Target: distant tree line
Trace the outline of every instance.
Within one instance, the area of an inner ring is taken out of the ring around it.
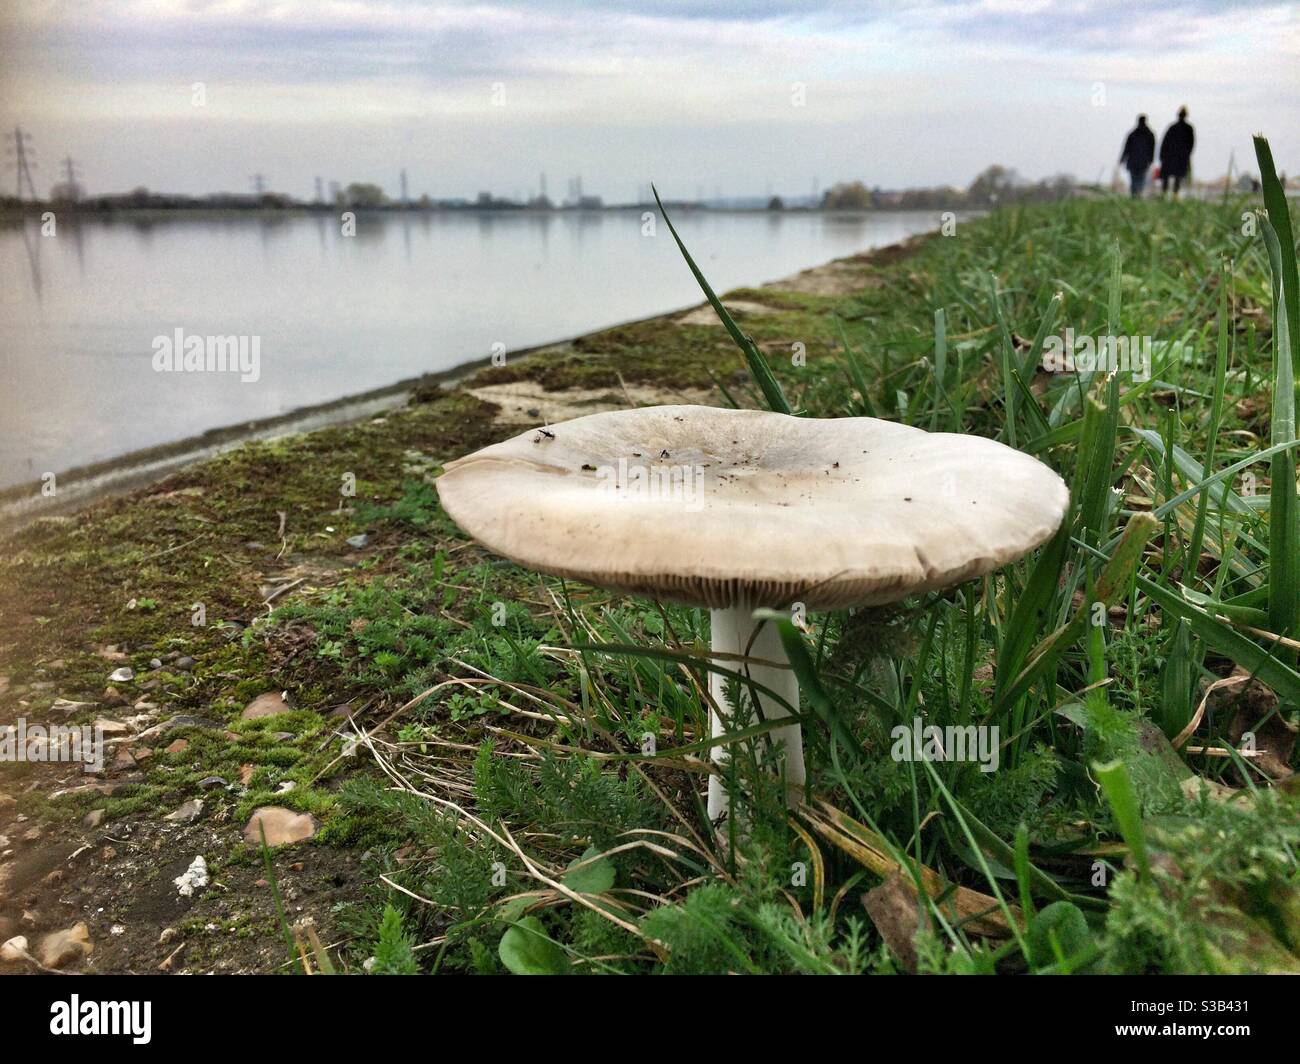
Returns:
[[[286,194],[273,192],[239,193],[222,192],[199,196],[153,192],[141,186],[125,194],[86,196],[79,185],[56,185],[48,201],[38,202],[0,195],[0,210],[30,211],[48,206],[74,207],[85,211],[204,209],[240,210],[333,209],[390,210],[470,209],[481,210],[558,209],[544,194],[521,202],[482,192],[474,199],[431,199],[427,194],[406,201],[390,199],[378,183],[352,182],[343,187],[333,186],[327,200],[300,200]],[[994,164],[986,168],[964,189],[948,186],[888,191],[856,181],[836,184],[822,195],[819,207],[830,210],[982,208],[1009,203],[1049,202],[1070,197],[1078,186],[1073,176],[1059,175],[1034,182],[1022,178],[1012,169]],[[563,206],[599,210],[603,205],[599,196],[584,196],[577,202],[566,202]],[[772,196],[766,203],[767,210],[780,211],[787,209],[781,196]],[[700,205],[683,201],[674,205],[692,209]]]
[[[54,206],[89,211],[204,209],[240,210],[327,209],[393,210],[466,209],[518,210],[525,208],[545,210],[559,209],[546,196],[533,196],[525,203],[481,193],[474,199],[433,199],[426,194],[405,201],[390,198],[379,184],[353,181],[342,188],[332,187],[329,198],[322,200],[302,200],[278,192],[239,193],[223,192],[201,195],[159,193],[140,186],[126,193],[86,196],[79,186],[54,185],[48,200],[36,201],[0,194],[0,210],[31,210]],[[599,196],[583,196],[579,202],[563,205],[597,210],[603,205]]]
[[[1057,201],[1071,196],[1078,185],[1071,175],[1058,175],[1035,182],[1021,178],[1014,169],[993,164],[983,171],[964,189],[948,186],[890,191],[868,187],[860,181],[835,184],[823,194],[821,207],[828,210],[905,209],[925,209],[949,207],[991,207],[1001,204]]]

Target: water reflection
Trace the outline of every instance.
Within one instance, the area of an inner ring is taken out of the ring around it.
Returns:
[[[28,225],[19,225],[27,257],[32,287],[37,301],[41,301],[43,287],[40,254],[40,247],[41,239],[39,227],[34,227],[30,234]]]
[[[501,343],[511,352],[699,302],[700,293],[663,225],[650,236],[636,211],[406,213],[358,214],[351,231],[337,212],[62,215],[54,237],[41,237],[38,219],[0,221],[0,349],[6,384],[0,391],[0,486],[39,472],[70,467],[375,388],[481,357]],[[716,290],[754,285],[937,226],[930,214],[839,215],[684,211],[674,221]],[[200,338],[258,337],[262,368],[256,384],[219,372],[160,372],[153,367],[153,343],[178,329]]]

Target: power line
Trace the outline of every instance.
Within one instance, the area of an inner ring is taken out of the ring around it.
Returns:
[[[265,194],[266,188],[266,182],[263,174],[259,172],[253,175],[250,179],[252,183],[254,194],[260,197]]]
[[[30,169],[36,168],[36,164],[29,159],[29,145],[32,137],[16,125],[13,131],[5,134],[6,139],[13,144],[9,150],[15,157],[12,165],[16,171],[16,196],[20,201],[23,196],[23,183],[25,179],[32,200],[38,199]]]

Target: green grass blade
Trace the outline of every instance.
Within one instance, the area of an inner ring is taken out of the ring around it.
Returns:
[[[1001,370],[1003,386],[1004,427],[1009,445],[1017,448],[1018,392],[1013,383],[1013,341],[1003,314],[999,289],[996,276],[989,274],[990,299],[1000,339],[1000,350],[999,363]]]
[[[726,330],[745,356],[751,373],[759,385],[769,409],[783,414],[794,414],[792,409],[766,358],[749,337],[743,332],[718,298],[687,250],[661,201],[658,192],[654,189],[655,200],[678,247],[710,304],[718,315]]]
[[[1021,862],[1012,846],[1005,842],[976,816],[969,807],[954,796],[950,796],[950,800],[956,810],[961,813],[981,849],[1004,866],[1020,869]],[[1047,874],[1029,862],[1026,847],[1023,866],[1025,877],[1041,896],[1075,903],[1087,908],[1097,910],[1104,909],[1104,903],[1098,900],[1070,893]]]
[[[1050,615],[1052,603],[1055,599],[1070,537],[1068,527],[1064,524],[1042,550],[1025,587],[1015,598],[997,658],[995,695],[1000,697],[1006,685],[1020,673],[1044,621]]]
[[[1293,361],[1292,379],[1300,378],[1300,367],[1295,366],[1294,360],[1300,359],[1300,273],[1297,269],[1294,232],[1291,224],[1287,196],[1277,174],[1268,140],[1260,134],[1253,137],[1265,205],[1279,244],[1281,271],[1278,278],[1287,312],[1286,332]]]
[[[1282,451],[1274,455],[1270,463],[1269,538],[1270,592],[1268,610],[1272,631],[1288,636],[1294,631],[1300,611],[1300,527],[1297,523],[1296,460],[1294,451]],[[1295,441],[1295,393],[1286,290],[1286,265],[1278,234],[1270,219],[1263,219],[1261,223],[1273,275],[1274,309],[1274,342],[1271,444],[1276,447]]]
[[[1197,608],[1159,583],[1139,574],[1137,581],[1140,591],[1172,616],[1185,618],[1196,635],[1206,644],[1232,660],[1270,686],[1281,697],[1295,703],[1300,703],[1300,674],[1281,661],[1271,652],[1235,630],[1225,622]]]
[[[1126,767],[1121,760],[1102,765],[1094,763],[1093,771],[1111,807],[1121,834],[1141,875],[1148,876],[1150,868],[1145,836],[1136,793]]]
[[[837,317],[836,322],[845,354],[849,375],[854,386],[862,398],[863,409],[867,416],[876,416],[876,411],[870,395],[869,385],[861,364],[848,339],[842,320]]]
[[[1219,303],[1217,319],[1217,339],[1214,389],[1206,442],[1206,455],[1203,469],[1212,469],[1215,459],[1217,438],[1222,420],[1230,342],[1228,290],[1230,275],[1225,262],[1221,260],[1219,276]],[[1201,553],[1210,497],[1209,493],[1203,493],[1198,501],[1196,519],[1184,569],[1196,573]],[[1226,487],[1223,496],[1228,494]]]
[[[1103,569],[1094,589],[1094,600],[1109,606],[1117,602],[1133,577],[1146,543],[1157,527],[1157,521],[1149,514],[1138,514],[1130,519],[1112,556]],[[1003,714],[1032,684],[1061,651],[1075,642],[1084,632],[1091,614],[1091,603],[1085,601],[1069,621],[1041,642],[1030,656],[1029,662],[994,700],[994,715]]]
[[[799,683],[801,697],[806,699],[816,715],[820,718],[838,744],[855,757],[860,747],[832,699],[825,690],[802,635],[794,626],[788,615],[778,611],[763,609],[754,611],[754,619],[765,619],[776,626],[792,669]]]
[[[930,431],[936,431],[938,427],[940,397],[947,399],[945,384],[947,373],[946,317],[944,309],[940,307],[934,311],[934,375],[936,383],[936,391],[931,414]],[[959,431],[959,426],[954,426],[953,431]],[[954,417],[957,412],[953,409]]]

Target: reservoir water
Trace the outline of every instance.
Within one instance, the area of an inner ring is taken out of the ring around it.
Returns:
[[[638,211],[570,212],[458,212],[359,214],[353,236],[333,214],[59,217],[52,233],[44,233],[37,217],[0,226],[0,487],[258,418],[270,417],[487,357],[572,337],[617,323],[697,304],[703,297],[660,218],[652,234]],[[673,220],[716,291],[771,281],[825,261],[892,243],[939,225],[936,213],[682,212]],[[235,362],[242,343],[247,371],[160,371],[178,340],[224,351]]]

